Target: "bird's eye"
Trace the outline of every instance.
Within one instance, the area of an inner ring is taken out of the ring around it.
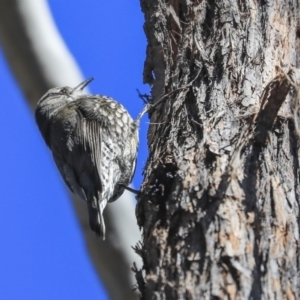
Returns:
[[[65,88],[64,87],[61,91],[62,96],[63,95],[65,95],[69,96],[69,91]]]

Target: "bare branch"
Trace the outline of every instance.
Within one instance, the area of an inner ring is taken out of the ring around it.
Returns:
[[[3,50],[11,68],[30,106],[34,109],[37,101],[48,89],[57,86],[74,86],[83,80],[81,73],[74,59],[67,48],[57,30],[50,13],[46,1],[42,0],[0,0],[0,39]],[[81,200],[73,198],[73,203],[84,234],[89,252],[97,270],[108,290],[111,299],[135,299],[136,295],[131,290],[134,283],[130,265],[139,258],[130,247],[139,242],[140,236],[135,217],[135,206],[133,197],[126,191],[120,200],[106,208],[106,217],[109,234],[105,242],[100,241],[90,230],[85,205]]]

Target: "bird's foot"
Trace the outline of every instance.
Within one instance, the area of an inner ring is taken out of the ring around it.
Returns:
[[[125,189],[137,195],[140,194],[140,191],[129,187],[130,186],[126,186],[125,184],[120,183],[119,185],[121,186]]]

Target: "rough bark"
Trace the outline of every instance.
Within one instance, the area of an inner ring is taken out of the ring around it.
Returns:
[[[80,70],[56,28],[45,0],[0,0],[0,38],[1,46],[14,75],[28,102],[32,109],[35,109],[37,100],[49,89],[55,86],[75,86],[83,80]],[[134,278],[131,271],[131,264],[138,259],[131,247],[141,238],[134,215],[135,207],[133,195],[126,192],[115,204],[108,205],[104,213],[108,233],[105,243],[101,240],[90,230],[86,206],[84,202],[73,195],[72,200],[91,259],[108,292],[110,299],[118,300],[129,299],[137,299],[137,295],[131,291],[134,284]]]
[[[138,224],[143,228],[143,242],[136,250],[142,256],[144,265],[143,270],[136,270],[139,289],[144,299],[300,299],[299,271],[299,144],[296,132],[299,114],[297,92],[299,57],[299,0],[254,1],[248,0],[183,1],[175,0],[141,0],[142,9],[145,15],[145,30],[148,41],[147,54],[144,71],[144,81],[152,85],[152,99],[154,103],[163,97],[164,101],[150,116],[151,120],[148,137],[150,155],[144,173],[145,177],[137,209]]]

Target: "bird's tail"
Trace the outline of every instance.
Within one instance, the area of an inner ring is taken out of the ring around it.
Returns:
[[[103,211],[106,205],[105,201],[98,200],[94,198],[93,201],[88,201],[89,222],[91,228],[97,235],[101,237],[101,235],[104,241],[105,239],[105,224],[103,216]]]

